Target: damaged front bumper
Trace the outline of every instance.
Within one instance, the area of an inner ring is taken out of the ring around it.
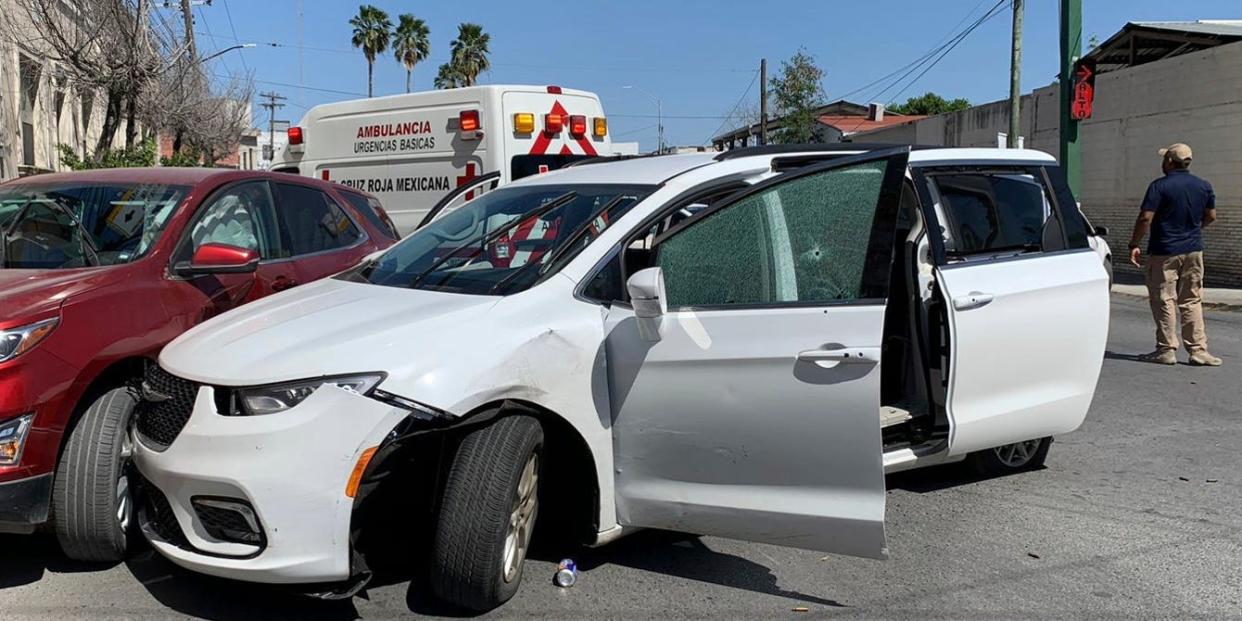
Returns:
[[[160,553],[178,565],[197,572],[232,579],[275,584],[335,584],[323,594],[351,594],[365,575],[351,559],[350,519],[355,500],[346,494],[350,476],[364,451],[379,444],[409,413],[403,409],[327,384],[290,410],[263,416],[223,416],[217,413],[212,387],[199,387],[188,423],[167,449],[159,450],[136,434],[134,463],[144,481],[145,497],[139,519],[144,535]]]

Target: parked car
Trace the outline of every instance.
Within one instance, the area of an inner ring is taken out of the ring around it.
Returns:
[[[135,459],[146,495],[140,523],[156,550],[181,566],[216,576],[269,583],[305,583],[322,595],[352,595],[370,574],[369,559],[396,544],[371,526],[396,520],[400,535],[425,534],[431,590],[446,601],[480,611],[500,605],[516,592],[536,519],[598,546],[636,528],[668,529],[876,558],[885,558],[885,473],[966,459],[990,474],[1014,472],[1044,464],[1053,435],[1071,432],[1083,422],[1099,376],[1108,326],[1107,277],[1080,212],[1052,156],[1025,150],[838,147],[765,147],[581,165],[520,180],[446,211],[384,254],[331,279],[227,313],[178,337],[152,369],[134,433]]]
[[[130,389],[166,343],[201,321],[252,300],[345,270],[367,255],[391,245],[397,236],[383,214],[367,202],[373,198],[333,184],[274,173],[194,169],[120,169],[43,175],[0,184],[0,522],[0,532],[28,532],[51,519],[65,554],[80,560],[116,560],[124,555],[133,506],[126,464],[131,451],[126,430],[135,401]]]

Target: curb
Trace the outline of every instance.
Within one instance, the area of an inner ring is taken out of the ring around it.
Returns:
[[[1205,300],[1202,304],[1204,309],[1209,310],[1231,312],[1237,312],[1242,311],[1242,304],[1211,302]],[[1114,289],[1110,292],[1112,296],[1117,296],[1134,300],[1140,300],[1146,302],[1149,297],[1145,294],[1141,294],[1124,291],[1119,291]]]

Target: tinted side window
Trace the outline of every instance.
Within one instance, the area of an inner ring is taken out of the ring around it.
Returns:
[[[379,230],[390,233],[394,239],[399,238],[396,232],[391,225],[380,216],[378,209],[381,208],[378,202],[373,199],[369,199],[363,196],[349,192],[340,192],[341,196],[360,214]]]
[[[281,238],[291,257],[346,247],[355,243],[362,237],[360,232],[339,205],[327,194],[317,189],[299,185],[275,183],[279,203]]]
[[[1057,204],[1064,223],[1065,235],[1068,248],[1089,248],[1088,236],[1092,234],[1087,220],[1078,205],[1077,201],[1069,187],[1064,170],[1058,166],[1048,166],[1044,168],[1051,182],[1057,200]]]
[[[263,258],[279,258],[285,255],[275,231],[275,213],[271,194],[266,182],[249,182],[226,188],[212,198],[207,206],[199,210],[189,231],[189,244],[179,255],[179,260],[187,260],[198,247],[206,243],[219,243],[258,251]]]
[[[1039,251],[1043,246],[1044,225],[1050,213],[1050,205],[1041,182],[1030,174],[1017,173],[1013,174],[964,174],[938,175],[934,178],[949,224],[948,251],[960,255],[1002,251]]]
[[[882,270],[870,269],[872,262],[886,267],[891,257],[893,214],[877,219],[877,210],[888,161],[870,162],[822,172],[775,185],[697,221],[656,246],[656,264],[663,269],[670,308],[845,301],[884,295],[885,282],[876,282],[877,275],[886,277]]]

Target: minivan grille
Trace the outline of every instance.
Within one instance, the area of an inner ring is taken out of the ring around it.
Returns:
[[[153,448],[162,450],[168,447],[175,440],[190,418],[199,386],[192,382],[173,376],[156,365],[149,365],[143,381],[140,398],[135,410],[136,428],[141,437]]]

